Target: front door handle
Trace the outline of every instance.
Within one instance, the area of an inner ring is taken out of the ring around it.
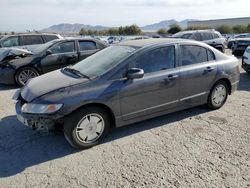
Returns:
[[[68,59],[74,59],[78,56],[76,55],[70,55],[66,56]]]

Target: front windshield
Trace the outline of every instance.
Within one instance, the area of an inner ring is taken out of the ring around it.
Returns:
[[[81,72],[81,73],[90,77],[95,77],[99,76],[103,74],[113,67],[120,63],[123,59],[127,57],[134,52],[135,49],[131,47],[127,46],[110,46],[101,51],[100,51],[89,57],[72,66],[72,68],[77,70]]]
[[[58,41],[58,39],[54,40],[53,40],[49,42],[45,43],[41,45],[38,45],[40,46],[31,51],[35,54],[39,54],[46,50],[47,49]]]

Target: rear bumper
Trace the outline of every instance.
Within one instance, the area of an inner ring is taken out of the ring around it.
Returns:
[[[15,76],[15,69],[8,67],[0,67],[0,84],[5,84],[14,85],[15,83],[14,74]]]

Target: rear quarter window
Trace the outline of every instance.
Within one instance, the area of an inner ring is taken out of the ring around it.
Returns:
[[[214,53],[210,50],[207,50],[208,61],[212,61],[216,60],[215,57]]]
[[[59,38],[55,35],[44,35],[42,36],[45,42],[45,43],[53,40],[57,39]]]
[[[212,33],[214,39],[220,38],[220,36],[216,33]]]

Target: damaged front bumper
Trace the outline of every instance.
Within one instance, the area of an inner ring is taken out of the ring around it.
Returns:
[[[61,124],[63,121],[63,117],[57,114],[30,114],[24,113],[21,111],[22,105],[23,105],[21,101],[18,101],[16,104],[16,108],[17,118],[21,123],[33,129],[42,133],[48,133],[55,130],[57,124]]]

